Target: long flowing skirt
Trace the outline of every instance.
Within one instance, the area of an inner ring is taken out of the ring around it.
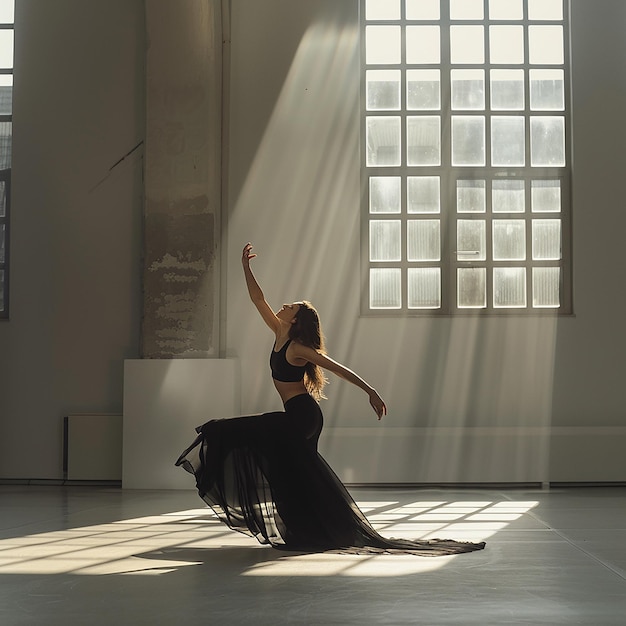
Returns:
[[[260,542],[278,548],[297,551],[336,551],[361,554],[399,552],[430,556],[455,554],[482,549],[486,544],[437,539],[429,540],[386,539],[375,531],[334,472],[316,450],[323,423],[322,413],[316,401],[306,393],[286,401],[284,411],[228,419],[212,420],[197,428],[198,437],[181,455],[175,464],[194,474],[199,495],[223,522],[233,529],[254,537]]]

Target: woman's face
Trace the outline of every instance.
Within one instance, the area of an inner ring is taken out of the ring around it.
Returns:
[[[289,304],[284,304],[280,310],[275,315],[281,320],[293,324],[295,321],[295,317],[297,314],[301,304],[295,303]]]

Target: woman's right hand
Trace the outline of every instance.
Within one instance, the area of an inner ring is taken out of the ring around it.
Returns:
[[[249,265],[249,261],[257,256],[255,253],[252,253],[252,243],[248,243],[243,247],[242,258],[242,262],[244,266]]]
[[[382,416],[387,414],[387,410],[386,406],[384,402],[378,393],[373,389],[369,394],[370,404],[376,413],[379,421],[382,417]]]

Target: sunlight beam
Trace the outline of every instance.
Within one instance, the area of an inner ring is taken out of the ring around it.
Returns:
[[[182,511],[116,521],[108,523],[10,538],[0,539],[0,574],[150,575],[167,574],[184,567],[204,565],[202,556],[228,545],[267,551],[272,560],[250,565],[243,576],[395,576],[429,572],[441,568],[458,556],[422,558],[411,555],[349,555],[328,553],[296,554],[277,552],[225,527],[208,509],[191,509]],[[374,527],[388,536],[402,536],[413,539],[450,538],[472,541],[484,540],[523,517],[539,503],[534,501],[428,502],[410,503],[403,507],[396,501],[371,502],[360,503],[367,511]],[[186,552],[192,556],[187,559],[176,558]]]

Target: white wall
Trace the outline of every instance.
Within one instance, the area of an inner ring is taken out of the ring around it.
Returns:
[[[241,359],[241,413],[271,410],[281,405],[270,383],[267,357],[272,341],[247,299],[239,265],[240,247],[250,239],[257,247],[256,271],[271,303],[310,298],[323,315],[330,353],[375,384],[389,402],[390,416],[378,425],[361,391],[335,379],[329,388],[322,451],[345,480],[415,481],[602,480],[626,479],[621,448],[625,435],[625,351],[622,234],[626,227],[623,192],[626,79],[624,70],[626,5],[622,0],[572,0],[574,184],[574,275],[575,317],[555,319],[371,319],[359,317],[359,170],[357,0],[232,0],[232,60],[230,122],[230,205],[227,210],[225,353]],[[62,417],[67,413],[121,412],[123,360],[137,358],[140,315],[141,194],[140,161],[131,157],[103,181],[111,165],[144,137],[144,4],[138,0],[17,0],[14,168],[11,268],[11,322],[0,322],[0,478],[60,478]]]
[[[11,232],[11,320],[0,322],[0,478],[59,478],[62,474],[62,417],[70,413],[122,413],[123,359],[137,357],[140,313],[141,205],[141,149],[109,174],[109,168],[144,138],[144,31],[142,0],[17,0],[16,7],[13,186]]]
[[[230,197],[228,239],[228,345],[231,354],[242,357],[243,412],[271,409],[279,403],[269,381],[266,359],[272,341],[247,301],[238,260],[241,247],[248,239],[257,246],[256,273],[272,305],[305,297],[315,303],[324,319],[330,353],[372,382],[389,402],[389,417],[377,425],[363,394],[345,383],[333,381],[324,408],[328,424],[321,448],[346,481],[468,481],[625,480],[626,464],[604,462],[617,437],[626,442],[623,310],[626,304],[622,277],[621,240],[626,224],[623,190],[626,78],[624,73],[626,4],[617,0],[593,3],[583,0],[572,1],[573,87],[575,317],[524,319],[370,319],[359,316],[359,84],[356,0],[262,0],[233,0],[230,144]],[[588,434],[591,427],[595,445],[580,459],[581,443]]]

